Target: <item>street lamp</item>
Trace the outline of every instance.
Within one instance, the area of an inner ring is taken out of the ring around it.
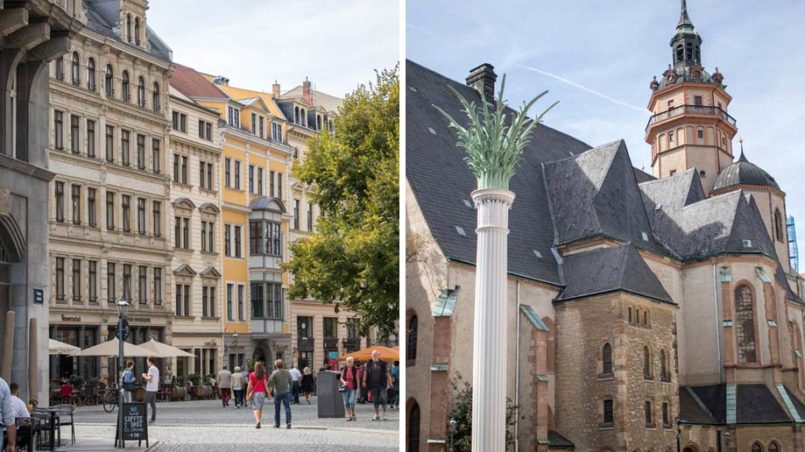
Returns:
[[[450,445],[450,451],[452,452],[454,449],[454,435],[456,428],[457,422],[454,417],[449,420]]]
[[[122,370],[124,367],[124,342],[128,336],[129,328],[127,318],[130,302],[125,299],[121,299],[117,304],[119,314],[116,334],[119,344],[119,363],[118,374],[119,388],[118,419],[117,436],[119,443],[115,443],[118,448],[123,448],[123,408],[124,392],[122,378]]]

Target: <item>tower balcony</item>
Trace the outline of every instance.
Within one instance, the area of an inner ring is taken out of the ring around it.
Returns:
[[[646,132],[655,124],[686,114],[692,115],[709,116],[715,116],[726,122],[737,130],[737,124],[736,120],[721,108],[712,106],[692,105],[681,105],[651,116],[645,128]]]

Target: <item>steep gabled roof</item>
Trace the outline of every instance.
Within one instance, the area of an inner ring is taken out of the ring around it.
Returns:
[[[562,266],[565,286],[555,301],[564,301],[619,291],[625,292],[663,302],[675,304],[668,293],[637,251],[635,247],[629,244],[625,244],[618,247],[600,248],[573,254],[565,257]]]
[[[464,121],[460,103],[448,86],[452,86],[464,96],[478,103],[480,99],[478,91],[440,75],[411,61],[407,61],[407,104],[406,108],[407,134],[406,177],[432,233],[446,257],[453,260],[474,264],[476,248],[476,213],[469,194],[476,188],[476,181],[464,160],[465,152],[456,146],[457,136],[433,105],[437,105],[458,120]],[[549,213],[541,166],[543,162],[557,160],[581,153],[590,148],[586,144],[570,136],[540,124],[524,152],[521,163],[509,186],[517,195],[510,211],[508,249],[510,273],[555,284],[560,283],[556,261],[551,250],[553,243],[553,226]],[[458,234],[457,227],[463,229],[464,235]]]
[[[729,389],[725,384],[712,385],[685,388],[680,386],[680,422],[689,423],[703,423],[724,424],[734,415],[734,423],[743,424],[774,423],[784,423],[793,422],[766,385],[762,384],[738,384],[735,388],[735,397],[734,404],[727,401]],[[686,399],[684,405],[682,397],[683,393]]]
[[[652,236],[651,229],[625,143],[620,140],[587,151],[579,155],[558,161],[543,164],[547,192],[556,235],[555,244],[560,245],[601,235],[618,239],[654,251],[660,251]]]

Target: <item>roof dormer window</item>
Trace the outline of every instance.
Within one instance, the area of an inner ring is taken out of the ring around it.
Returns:
[[[135,41],[135,43],[138,47],[140,44],[140,22],[139,18],[135,18],[134,33]]]
[[[126,30],[126,34],[127,42],[131,43],[132,41],[132,19],[130,14],[128,14],[126,20],[127,27]]]
[[[238,128],[240,127],[240,116],[239,118],[240,110],[232,106],[228,106],[228,111],[227,122],[230,126]]]

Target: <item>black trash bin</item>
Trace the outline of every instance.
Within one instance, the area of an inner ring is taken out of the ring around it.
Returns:
[[[340,384],[339,378],[341,374],[331,371],[320,371],[317,376],[317,396],[318,418],[330,418],[345,417],[345,408],[342,393],[338,391]]]

